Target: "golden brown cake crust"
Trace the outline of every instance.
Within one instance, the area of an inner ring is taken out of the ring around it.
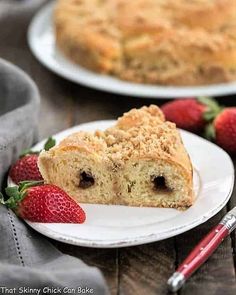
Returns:
[[[156,105],[139,109],[133,109],[119,118],[114,126],[103,131],[97,131],[93,133],[85,132],[78,132],[69,136],[48,152],[43,151],[39,158],[39,168],[46,182],[55,184],[64,189],[79,202],[113,204],[121,204],[133,206],[173,207],[177,208],[187,207],[193,204],[194,199],[193,186],[193,176],[192,165],[175,124],[165,121],[164,115]],[[86,191],[79,186],[78,171],[94,177],[95,186]],[[153,189],[154,181],[156,177],[160,179],[166,178],[160,191],[162,197],[157,199],[158,189]]]
[[[114,75],[120,78],[140,83],[171,85],[195,85],[208,84],[236,80],[236,0],[197,0],[193,1],[183,0],[89,0],[59,0],[56,6],[54,19],[55,23],[56,40],[59,47],[71,60],[97,72]]]
[[[114,126],[104,131],[97,131],[93,134],[88,132],[78,132],[72,134],[63,140],[53,149],[49,152],[56,154],[65,151],[79,150],[88,153],[104,154],[112,159],[119,160],[123,164],[131,158],[156,158],[169,159],[173,158],[174,162],[177,162],[181,165],[189,167],[190,162],[181,140],[181,138],[175,124],[170,122],[165,121],[164,115],[158,107],[153,104],[148,107],[145,106],[140,109],[133,109],[119,118]]]

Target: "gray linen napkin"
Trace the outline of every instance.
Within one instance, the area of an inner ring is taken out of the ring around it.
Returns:
[[[53,288],[58,290],[59,294],[68,294],[69,291],[74,292],[71,294],[89,294],[104,295],[109,293],[102,275],[98,269],[93,267],[88,266],[78,259],[68,255],[64,255],[53,246],[44,238],[26,226],[23,222],[19,220],[13,212],[0,205],[0,260],[0,294],[7,294],[7,289],[15,290],[15,294],[20,294],[24,287],[26,291],[21,294],[30,294],[30,290],[36,289],[32,294],[45,294]]]
[[[37,126],[39,106],[39,95],[37,87],[27,75],[18,68],[0,58],[0,188],[2,185],[5,174],[12,162],[16,160],[21,152],[26,148],[32,145],[36,141],[38,133],[37,132]]]

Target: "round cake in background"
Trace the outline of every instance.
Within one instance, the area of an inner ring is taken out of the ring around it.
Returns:
[[[59,0],[56,6],[54,17],[56,40],[58,47],[72,61],[94,71],[115,76],[121,79],[141,83],[165,85],[205,85],[236,80],[236,0],[197,0],[193,1],[183,0],[89,0]]]

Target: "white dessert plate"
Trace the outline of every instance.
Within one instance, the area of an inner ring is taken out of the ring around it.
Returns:
[[[54,7],[54,2],[48,4],[39,11],[33,19],[28,32],[28,42],[31,49],[36,58],[45,66],[57,74],[67,79],[80,84],[93,88],[114,93],[132,96],[132,97],[161,98],[173,98],[193,96],[200,96],[204,95],[213,96],[227,95],[236,93],[236,82],[232,83],[225,83],[214,85],[205,86],[185,87],[163,86],[139,84],[123,81],[109,76],[95,73],[71,62],[61,54],[55,44],[55,40],[53,26],[52,15]]]
[[[193,134],[181,130],[183,141],[187,149],[193,163],[194,169],[194,187],[196,198],[194,205],[185,211],[180,211],[175,209],[161,208],[130,207],[126,206],[87,204],[81,204],[86,213],[87,217],[85,224],[56,224],[34,223],[26,221],[32,228],[46,236],[59,241],[71,244],[88,247],[107,248],[131,246],[162,240],[179,234],[191,229],[204,222],[214,215],[224,207],[231,195],[234,182],[234,170],[232,162],[227,153],[217,146]],[[112,125],[115,121],[97,121],[80,125],[66,130],[55,135],[54,137],[58,142],[70,134],[79,130],[88,131],[93,131],[97,129],[103,130]],[[44,140],[35,146],[34,149],[38,150],[43,148]],[[13,184],[9,178],[9,184]]]

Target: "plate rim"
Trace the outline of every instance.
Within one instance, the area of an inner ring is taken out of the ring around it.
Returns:
[[[198,219],[193,222],[188,224],[188,226],[180,226],[179,228],[170,230],[157,234],[152,234],[145,236],[140,236],[134,239],[126,239],[125,241],[115,242],[115,239],[108,240],[104,242],[103,240],[96,240],[96,242],[86,239],[82,238],[74,237],[73,238],[66,234],[63,236],[58,236],[56,231],[46,228],[47,235],[45,234],[44,227],[45,225],[41,223],[33,223],[26,220],[24,221],[35,230],[44,235],[55,240],[72,245],[93,248],[102,248],[106,249],[111,248],[121,248],[134,246],[147,244],[160,241],[177,236],[190,230],[202,224],[214,216],[226,205],[230,198],[233,190],[233,185],[232,185],[228,194],[225,200],[213,211],[208,215]]]
[[[221,151],[228,158],[230,165],[231,172],[230,174],[231,178],[230,187],[227,195],[221,203],[215,208],[206,214],[202,216],[200,216],[192,222],[191,222],[186,225],[180,225],[179,227],[166,230],[161,233],[152,233],[148,235],[144,235],[133,238],[117,241],[117,239],[101,240],[91,240],[83,238],[75,237],[65,234],[61,236],[57,234],[59,233],[48,227],[43,223],[33,223],[26,220],[24,221],[35,230],[44,235],[55,240],[66,243],[78,246],[88,247],[95,248],[119,248],[140,245],[158,241],[173,237],[194,228],[199,225],[205,222],[216,214],[226,205],[230,198],[233,190],[234,184],[234,166],[232,161],[230,157],[223,149],[201,137],[197,135],[187,131],[179,129],[183,133],[199,138],[204,142],[208,144],[213,146]],[[77,129],[84,128],[89,125],[99,124],[110,124],[114,123],[114,120],[98,120],[81,124],[68,128],[57,133],[52,136],[57,136],[65,132],[71,131],[72,132]],[[39,141],[34,147],[38,145],[43,143],[45,139]],[[10,180],[8,175],[8,184]]]
[[[218,96],[234,94],[236,93],[236,81],[232,82],[200,86],[163,86],[133,83],[121,80],[117,78],[96,73],[82,67],[71,62],[67,58],[63,57],[66,62],[78,68],[79,71],[84,71],[89,74],[92,79],[89,79],[80,75],[73,75],[70,70],[65,67],[59,66],[59,67],[47,60],[44,55],[40,54],[39,50],[34,42],[35,32],[39,26],[40,21],[48,14],[52,13],[52,11],[55,5],[55,1],[53,1],[44,5],[36,14],[31,21],[28,29],[27,36],[28,44],[32,52],[38,61],[51,71],[60,76],[75,83],[94,89],[126,96],[153,98],[159,99],[180,98],[186,98],[192,96]],[[111,82],[107,84],[107,80]]]

